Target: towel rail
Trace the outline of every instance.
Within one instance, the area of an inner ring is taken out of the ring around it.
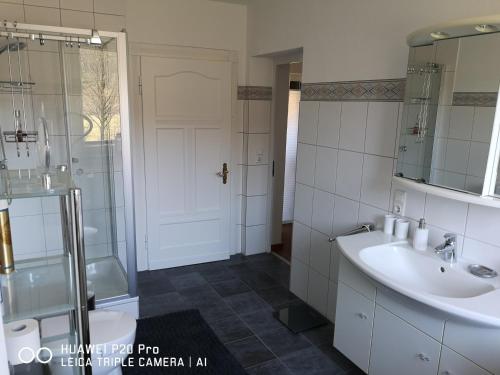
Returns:
[[[333,242],[339,237],[352,235],[361,233],[366,232],[370,232],[374,230],[375,229],[375,225],[371,223],[365,223],[356,228],[349,231],[333,237],[331,237],[327,240],[330,242]]]

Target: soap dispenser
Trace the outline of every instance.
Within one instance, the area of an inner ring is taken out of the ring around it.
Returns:
[[[428,243],[429,230],[426,227],[425,219],[421,218],[419,221],[419,225],[418,226],[415,230],[413,238],[413,247],[417,250],[424,251],[427,249]]]

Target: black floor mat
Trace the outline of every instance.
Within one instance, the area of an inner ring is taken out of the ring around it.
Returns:
[[[160,316],[137,320],[137,330],[133,353],[125,363],[132,363],[133,367],[123,367],[124,375],[147,374],[179,374],[232,375],[247,374],[243,368],[221,342],[203,318],[198,310],[188,310]],[[145,347],[159,348],[155,354],[151,348],[147,354]]]

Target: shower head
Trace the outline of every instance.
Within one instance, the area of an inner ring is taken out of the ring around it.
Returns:
[[[11,42],[6,44],[0,45],[0,54],[1,54],[9,50],[11,51],[9,52],[14,52],[19,50],[23,50],[26,46],[26,43],[22,42]]]

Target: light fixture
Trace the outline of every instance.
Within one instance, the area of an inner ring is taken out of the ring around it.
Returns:
[[[433,39],[445,39],[450,37],[451,36],[447,33],[439,31],[435,31],[437,32],[431,32],[430,35]]]
[[[101,45],[102,43],[101,37],[96,29],[92,29],[92,35],[91,33],[90,43],[96,45]]]
[[[480,24],[475,26],[475,30],[479,31],[477,32],[485,33],[494,32],[498,30],[498,29],[496,26],[487,24]]]

